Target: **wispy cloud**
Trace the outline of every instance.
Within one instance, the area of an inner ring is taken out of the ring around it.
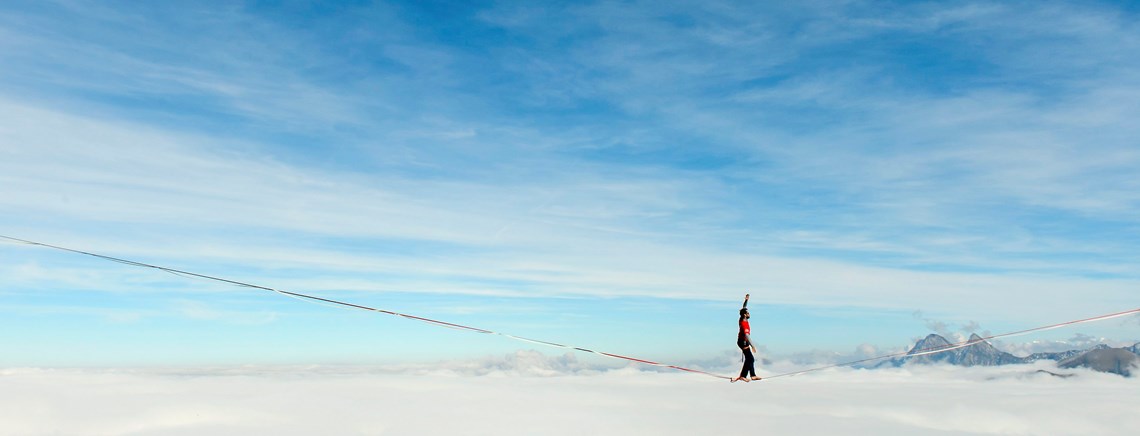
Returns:
[[[413,3],[305,10],[252,6],[179,8],[66,2],[7,6],[0,10],[0,119],[0,232],[300,290],[441,292],[476,295],[621,297],[638,296],[724,301],[752,288],[771,304],[924,310],[933,316],[1037,324],[1132,307],[1139,271],[1135,219],[1140,209],[1140,154],[1135,145],[1140,44],[1131,13],[1110,5],[1030,4],[879,5],[862,2],[813,2],[789,6],[730,2],[639,2],[560,5],[471,5],[438,11]],[[46,263],[15,246],[4,249],[6,284],[26,289],[62,286],[115,291],[137,290],[162,281],[90,264]]]

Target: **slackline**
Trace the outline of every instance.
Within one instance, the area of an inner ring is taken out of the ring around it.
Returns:
[[[42,247],[84,255],[137,267],[154,269],[178,275],[206,279],[238,286],[268,291],[312,303],[325,303],[344,308],[364,310],[422,322],[437,326],[483,334],[490,334],[530,343],[594,354],[611,358],[652,366],[699,374],[721,379],[732,380],[732,377],[690,368],[607,352],[535,339],[454,323],[377,308],[244,282],[120,258],[59,246],[1,235],[0,238],[23,244]],[[883,355],[857,360],[766,376],[764,380],[808,373],[827,369],[850,366],[890,358],[907,358],[940,353],[962,348],[987,340],[1020,335],[1079,324],[1106,320],[1140,312],[1140,308],[1131,310],[994,335],[918,350]]]

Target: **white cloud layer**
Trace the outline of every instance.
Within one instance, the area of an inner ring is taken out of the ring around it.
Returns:
[[[505,358],[436,367],[371,368],[367,367],[247,367],[131,370],[57,369],[0,369],[0,433],[10,435],[81,434],[93,435],[410,434],[580,435],[585,434],[721,434],[754,432],[768,434],[1135,434],[1135,411],[1140,409],[1140,380],[1078,370],[1058,371],[1051,363],[991,368],[929,366],[869,371],[845,369],[738,385],[690,374],[645,372],[632,368],[604,371],[582,370],[583,365],[565,357],[547,359],[527,351]],[[1068,379],[1041,373],[1038,369],[1076,374]]]

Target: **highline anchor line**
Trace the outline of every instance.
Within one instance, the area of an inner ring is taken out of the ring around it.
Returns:
[[[732,381],[732,377],[680,366],[574,346],[540,340],[474,327],[331,299],[218,277],[125,259],[59,246],[2,235],[0,239],[4,239],[12,242],[70,252],[137,267],[154,269],[181,276],[205,279],[230,284],[235,286],[253,288],[272,292],[311,303],[335,305],[344,308],[364,310],[422,322],[437,326],[479,333],[496,335],[520,341],[593,354],[642,364],[709,376]],[[1100,321],[1140,313],[1140,308],[1125,311],[988,336],[973,340],[953,343],[935,347],[883,355],[778,374],[766,376],[764,380],[797,375],[828,369],[855,365],[890,358],[907,358],[940,353],[962,348],[987,340],[1028,334],[1034,332],[1055,329],[1077,324]]]
[[[579,347],[535,339],[458,324],[377,308],[326,298],[213,276],[99,254],[65,247],[0,235],[0,239],[8,240],[13,242],[59,250],[138,267],[159,270],[177,275],[211,280],[238,286],[268,291],[309,302],[331,304],[339,307],[370,311],[422,322],[438,326],[484,334],[490,334],[530,343],[583,352],[634,362],[646,365],[671,369],[725,379],[731,379],[730,377],[691,368]]]

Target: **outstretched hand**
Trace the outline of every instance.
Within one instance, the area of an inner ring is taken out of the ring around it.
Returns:
[[[750,296],[750,294],[746,294],[745,299],[746,300],[748,300]]]

